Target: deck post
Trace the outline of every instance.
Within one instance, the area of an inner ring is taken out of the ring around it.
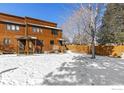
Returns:
[[[26,55],[29,55],[29,40],[26,40]]]
[[[35,40],[35,44],[34,49],[34,53],[36,53],[36,44],[37,46],[36,42],[36,38]]]
[[[17,57],[19,54],[19,40],[17,40]]]
[[[35,52],[35,40],[32,41],[33,47],[33,55]]]

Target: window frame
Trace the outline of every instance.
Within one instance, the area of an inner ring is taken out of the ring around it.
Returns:
[[[63,46],[63,42],[60,40],[58,40],[58,44],[61,46]]]
[[[16,31],[19,31],[20,29],[19,25],[16,25],[15,28]],[[17,30],[17,28],[18,28],[18,29]]]
[[[36,28],[34,27],[32,27],[32,32],[36,32]]]
[[[40,30],[43,30],[39,27],[37,27],[33,26],[32,28],[32,32],[37,33],[42,33],[42,31]]]
[[[54,40],[50,40],[50,45],[54,45]],[[52,41],[53,41],[53,42]],[[52,43],[51,43],[52,42]]]
[[[12,24],[8,23],[6,25],[6,30],[11,31],[19,31],[20,30],[20,26],[16,24]]]
[[[11,30],[11,24],[6,24],[6,28],[7,30]]]
[[[52,29],[51,31],[52,35],[58,36],[56,35],[58,35],[58,31],[56,29]]]
[[[11,39],[9,38],[4,38],[3,40],[3,44],[6,45],[10,45],[11,43]]]
[[[12,31],[16,31],[16,26],[15,25],[11,25],[11,29]]]

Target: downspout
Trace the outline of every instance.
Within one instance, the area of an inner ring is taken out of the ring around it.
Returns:
[[[27,17],[25,15],[25,37],[28,37],[28,28]],[[29,42],[28,38],[24,39],[26,40],[26,44],[25,47],[26,49],[25,48],[26,54],[27,56],[29,53]]]
[[[28,34],[28,28],[27,17],[25,15],[25,35],[27,38]]]

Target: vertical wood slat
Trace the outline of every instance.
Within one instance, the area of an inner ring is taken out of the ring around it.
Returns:
[[[123,51],[124,53],[124,45],[112,46],[106,46],[98,45],[100,46],[95,46],[96,50],[96,54],[98,55],[107,56],[111,55],[114,56],[120,56]],[[85,53],[90,54],[91,52],[91,46],[85,45],[67,45],[67,48],[72,51],[75,52]]]
[[[0,39],[0,43],[4,42],[3,41],[4,36],[6,36],[10,38],[12,42],[16,42],[13,45],[15,46],[14,50],[17,51],[18,49],[16,37],[19,36],[25,36],[27,33],[30,37],[31,36],[37,37],[39,40],[43,40],[44,42],[43,51],[49,51],[53,48],[50,45],[50,40],[54,40],[56,45],[58,45],[58,39],[61,39],[62,37],[62,32],[61,30],[57,30],[58,32],[58,36],[56,38],[52,36],[54,35],[51,34],[51,29],[47,28],[42,28],[42,31],[39,33],[33,32],[32,29],[32,25],[29,25],[29,23],[40,25],[55,27],[57,27],[57,24],[52,22],[40,20],[41,19],[37,19],[26,17],[26,23],[28,23],[28,32],[24,31],[26,30],[25,27],[25,17],[21,17],[7,14],[1,13],[0,14],[0,21],[5,20],[12,22],[19,23],[21,23],[20,27],[20,31],[16,32],[12,31],[8,31],[6,28],[6,23],[3,22],[3,24],[1,21],[0,26],[0,32],[1,30]]]

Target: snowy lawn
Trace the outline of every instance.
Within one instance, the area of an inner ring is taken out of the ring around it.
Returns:
[[[36,55],[32,55],[26,56],[22,55],[18,56],[14,55],[0,55],[0,85],[41,85],[43,81],[43,77],[52,71],[53,71],[58,67],[64,62],[73,61],[72,58],[73,58],[73,54],[42,54],[38,54]],[[75,54],[78,55],[80,54]]]
[[[124,85],[124,59],[114,58],[105,57],[101,56],[97,56],[97,58],[95,59],[91,59],[90,57],[91,55],[82,54],[74,53],[68,52],[70,53],[60,54],[47,54],[31,55],[27,56],[21,55],[22,56],[10,55],[0,55],[0,85]]]

